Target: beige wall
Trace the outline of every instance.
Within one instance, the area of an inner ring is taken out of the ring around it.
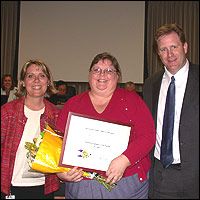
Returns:
[[[122,83],[131,80],[137,83],[143,83],[144,41],[145,4],[145,1],[58,1],[21,1],[20,29],[19,48],[19,71],[26,60],[33,58],[41,59],[49,66],[53,74],[54,79],[58,80],[62,79],[66,81],[77,82],[87,82],[89,65],[96,54],[106,51],[114,55],[119,61],[122,71]]]

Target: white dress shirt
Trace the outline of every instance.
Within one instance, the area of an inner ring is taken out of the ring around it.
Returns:
[[[186,63],[174,76],[175,80],[175,111],[173,139],[173,156],[174,160],[172,164],[174,164],[181,163],[180,157],[179,140],[179,126],[181,110],[185,91],[188,75],[189,68],[189,64],[188,59]],[[160,156],[162,135],[162,129],[164,112],[166,99],[167,91],[173,75],[164,67],[165,68],[165,72],[163,76],[160,91],[158,104],[157,117],[156,137],[156,141],[154,155],[156,158],[160,160]]]

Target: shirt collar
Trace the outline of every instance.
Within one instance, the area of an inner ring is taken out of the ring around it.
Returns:
[[[171,81],[171,77],[174,76],[174,77],[176,81],[182,79],[183,75],[187,72],[188,72],[189,68],[189,62],[187,58],[186,60],[186,64],[174,75],[171,74],[167,69],[165,65],[164,67],[165,71],[165,77],[170,81]]]

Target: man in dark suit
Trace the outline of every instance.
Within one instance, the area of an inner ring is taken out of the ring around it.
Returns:
[[[191,63],[186,57],[188,46],[182,29],[176,24],[167,24],[157,29],[154,39],[154,48],[156,51],[164,66],[163,70],[146,79],[143,90],[143,97],[151,112],[154,119],[156,130],[156,143],[151,152],[151,158],[152,164],[150,172],[150,179],[149,198],[154,199],[158,198],[163,200],[164,198],[171,199],[183,198],[192,199],[199,199],[199,66]],[[173,126],[173,135],[172,152],[173,160],[171,164],[167,167],[162,164],[160,160],[162,139],[162,130],[167,92],[170,80],[173,75],[175,79],[175,106]]]

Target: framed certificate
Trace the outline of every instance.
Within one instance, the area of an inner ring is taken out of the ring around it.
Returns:
[[[108,168],[109,165],[112,160],[123,153],[127,148],[130,141],[129,139],[131,135],[133,127],[131,124],[128,124],[101,119],[93,117],[71,112],[69,112],[64,136],[59,164],[59,166],[66,167],[70,167],[77,166],[87,171],[100,172],[105,172]]]

